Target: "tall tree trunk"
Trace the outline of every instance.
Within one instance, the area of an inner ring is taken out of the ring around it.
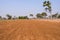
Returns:
[[[54,19],[52,17],[52,12],[50,12],[51,17],[50,18],[50,19]]]

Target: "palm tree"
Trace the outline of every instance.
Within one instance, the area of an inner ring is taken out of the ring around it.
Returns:
[[[51,10],[51,5],[50,1],[44,1],[43,3],[43,7],[45,7],[45,9],[47,12],[48,10],[51,15],[51,19],[52,19],[52,14],[51,14],[52,8]]]

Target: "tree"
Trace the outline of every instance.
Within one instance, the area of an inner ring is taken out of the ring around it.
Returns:
[[[6,16],[9,18],[7,19],[12,19],[12,16],[8,14]]]
[[[0,19],[2,19],[2,16],[0,16]]]
[[[15,15],[12,19],[14,20],[18,18],[16,17]]]
[[[60,18],[60,14],[59,13],[58,18]]]
[[[28,17],[26,16],[19,16],[18,19],[28,19]]]
[[[33,16],[33,14],[30,14],[30,16]]]
[[[46,12],[43,12],[40,14],[44,17],[42,18],[46,18],[47,14]]]
[[[33,19],[33,14],[31,14],[30,15]]]
[[[43,18],[41,14],[39,13],[37,13],[36,17],[39,18]]]
[[[6,20],[6,18],[4,17],[1,19]]]
[[[51,15],[51,19],[52,19],[52,14],[51,14],[52,8],[51,10],[51,5],[50,1],[44,1],[43,3],[43,7],[45,7],[45,9],[47,12],[48,10]]]
[[[24,16],[24,19],[28,19],[28,17],[26,16]]]
[[[52,18],[58,18],[59,13],[58,15],[58,13],[54,14],[53,13]]]

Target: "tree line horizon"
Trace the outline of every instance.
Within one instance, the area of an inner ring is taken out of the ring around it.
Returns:
[[[37,19],[35,18],[42,19],[53,19],[60,18],[60,14],[58,13],[52,14],[52,9],[51,2],[49,1],[44,1],[43,4],[43,6],[45,10],[45,12],[39,13],[38,12],[35,16],[36,16],[36,18],[32,16],[34,16],[33,14],[30,14],[28,15],[32,17],[32,19]],[[29,17],[27,16],[21,16],[15,17],[17,16],[12,17],[12,15],[6,14],[7,18],[5,17],[0,16],[0,19],[29,19]],[[51,13],[50,14],[48,17],[47,12]]]

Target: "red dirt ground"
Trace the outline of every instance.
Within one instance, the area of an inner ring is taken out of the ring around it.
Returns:
[[[0,20],[0,40],[60,40],[60,20],[43,20],[45,19],[39,20],[37,19],[33,20],[29,20],[31,19],[27,20],[23,19],[25,20]]]

